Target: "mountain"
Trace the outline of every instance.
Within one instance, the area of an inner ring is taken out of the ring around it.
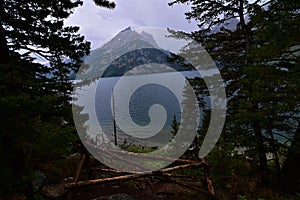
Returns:
[[[100,48],[93,51],[92,54],[96,54],[102,51],[108,51],[112,49],[118,50],[117,49],[123,48],[123,46],[131,42],[137,43],[137,44],[142,41],[147,43],[152,47],[158,48],[158,46],[155,41],[152,35],[145,32],[143,32],[140,34],[134,31],[129,27],[121,31],[112,39],[107,43],[105,44]]]
[[[85,68],[78,74],[77,78],[85,78],[89,79],[102,74],[102,77],[106,77],[121,76],[130,70],[132,75],[138,74],[166,72],[171,71],[167,66],[171,67],[175,70],[180,71],[187,70],[175,59],[171,61],[171,52],[164,50],[158,46],[155,40],[151,34],[144,32],[138,33],[129,27],[120,32],[108,42],[98,49],[91,51],[90,55],[86,57],[84,64]],[[143,69],[133,70],[132,68],[143,65]]]
[[[216,26],[212,28],[211,33],[216,33],[220,31],[222,27],[224,27],[224,28],[232,31],[236,30],[236,28],[239,22],[239,20],[235,18],[234,18],[227,20],[224,26],[220,26]]]

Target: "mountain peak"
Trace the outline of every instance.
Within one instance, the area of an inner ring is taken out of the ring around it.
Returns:
[[[117,50],[122,48],[130,43],[139,43],[138,41],[142,42],[148,45],[145,45],[149,47],[159,48],[155,40],[152,35],[143,31],[142,33],[139,33],[134,30],[129,26],[121,31],[113,38],[108,42],[100,48],[93,51],[101,51],[105,49],[108,50],[114,49]],[[145,47],[145,46],[144,44],[143,47]]]
[[[122,32],[128,31],[132,31],[132,30],[130,26],[121,31]]]
[[[85,64],[87,64],[88,68],[84,75],[84,76],[88,76],[93,77],[94,74],[101,74],[105,77],[118,76],[122,76],[126,71],[131,69],[136,66],[154,63],[160,63],[160,65],[153,68],[153,65],[146,66],[146,68],[141,70],[141,69],[133,72],[134,74],[151,73],[155,73],[165,71],[168,69],[158,67],[163,65],[170,65],[167,60],[167,56],[171,54],[166,50],[164,50],[157,45],[155,38],[152,34],[146,31],[132,30],[131,27],[127,27],[127,28],[121,31],[116,35],[108,42],[102,46],[102,47],[92,51],[90,55],[85,59]],[[182,71],[183,70],[179,63],[173,63],[172,67],[178,71]]]

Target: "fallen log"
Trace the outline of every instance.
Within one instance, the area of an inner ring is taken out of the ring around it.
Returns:
[[[125,172],[113,169],[107,168],[99,168],[93,167],[95,168],[91,168],[91,170],[100,171],[112,173],[121,174],[127,173]]]
[[[151,175],[160,175],[160,174],[172,171],[189,167],[194,167],[201,166],[207,163],[203,162],[197,162],[199,163],[194,163],[182,165],[174,166],[175,167],[165,168],[157,171],[147,172],[143,172],[132,174],[120,176],[113,177],[107,178],[98,179],[85,181],[80,181],[76,182],[68,183],[64,186],[67,188],[71,188],[96,184],[104,183],[108,182],[125,180],[137,178],[146,176]]]
[[[203,177],[195,176],[184,175],[178,174],[164,173],[161,175],[168,177],[174,178],[187,179],[199,179],[199,180]]]

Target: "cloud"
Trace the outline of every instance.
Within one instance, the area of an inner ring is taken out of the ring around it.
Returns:
[[[170,8],[167,3],[172,0],[115,0],[116,8],[112,10],[95,6],[92,0],[85,0],[83,6],[76,9],[73,15],[66,21],[66,25],[75,25],[80,26],[80,33],[84,35],[88,41],[92,41],[92,49],[99,47],[111,38],[121,30],[129,26],[134,27],[156,27],[171,28],[177,30],[189,31],[197,29],[196,23],[189,23],[185,18],[184,14],[188,9],[188,7],[183,5],[176,5]]]

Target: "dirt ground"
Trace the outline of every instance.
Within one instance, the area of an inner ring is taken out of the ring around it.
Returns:
[[[43,191],[45,199],[52,200],[56,199],[59,200],[65,199],[84,200],[147,200],[166,199],[183,200],[206,199],[237,199],[237,197],[225,191],[216,190],[216,198],[213,198],[206,193],[206,189],[199,183],[192,180],[175,180],[175,182],[169,179],[165,179],[160,177],[151,177],[134,179],[125,181],[116,182],[78,187],[69,189],[65,189],[63,183],[61,184],[44,187]]]
[[[78,200],[154,200],[158,199],[179,200],[210,199],[216,199],[209,195],[208,191],[203,185],[201,178],[191,178],[187,177],[181,178],[168,177],[157,175],[151,175],[144,177],[126,180],[78,187],[65,189],[65,184],[72,182],[74,173],[76,170],[76,165],[79,160],[79,156],[73,156],[68,158],[63,162],[53,163],[49,163],[40,168],[49,176],[51,173],[58,177],[55,183],[48,182],[41,191],[43,198],[47,200],[63,200],[67,199]],[[121,175],[119,174],[107,173],[95,171],[88,172],[87,168],[92,169],[93,167],[102,168],[100,167],[107,168],[98,162],[93,160],[88,163],[89,164],[84,166],[80,173],[79,181],[88,180],[89,175],[93,177],[89,179],[95,179],[111,177]],[[228,192],[217,189],[215,191],[217,199],[237,199],[237,197]],[[57,173],[58,169],[61,169],[60,173]]]

